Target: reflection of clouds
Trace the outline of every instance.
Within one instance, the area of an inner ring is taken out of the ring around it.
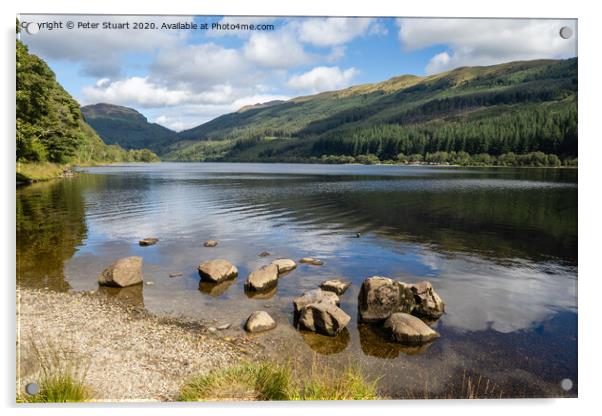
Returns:
[[[462,331],[478,331],[490,328],[504,333],[531,328],[538,323],[551,317],[559,310],[576,310],[577,305],[576,290],[576,275],[572,270],[555,266],[521,263],[501,265],[474,258],[459,257],[455,258],[447,258],[431,253],[423,255],[423,260],[438,271],[439,276],[433,283],[437,291],[443,298],[446,304],[446,314],[442,321],[444,325]]]

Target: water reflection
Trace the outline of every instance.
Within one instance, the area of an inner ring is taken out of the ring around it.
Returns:
[[[345,350],[349,344],[350,338],[349,330],[345,327],[337,336],[327,336],[307,331],[300,330],[303,341],[314,351],[324,355],[336,354]]]
[[[226,280],[219,283],[215,283],[204,281],[199,281],[199,289],[200,291],[213,297],[218,297],[224,294],[228,289],[234,282],[234,278],[229,280]]]
[[[125,305],[139,309],[144,309],[143,284],[139,284],[122,288],[103,286],[98,286],[98,295],[106,297],[115,300]]]
[[[405,345],[393,342],[387,340],[387,335],[377,325],[363,324],[358,324],[357,328],[359,335],[361,349],[365,355],[379,358],[388,359],[397,358],[400,354],[413,355],[417,355],[425,353],[436,340],[422,345]]]

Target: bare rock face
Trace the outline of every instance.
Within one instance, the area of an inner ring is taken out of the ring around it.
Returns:
[[[324,281],[320,284],[320,288],[326,291],[334,292],[338,295],[342,295],[351,285],[350,282],[340,278],[332,279]]]
[[[102,285],[118,287],[126,287],[142,283],[143,279],[142,270],[142,257],[136,256],[132,256],[119,259],[114,263],[102,272],[98,279],[99,284]]]
[[[324,302],[318,302],[307,305],[301,310],[299,318],[299,326],[311,331],[330,336],[334,336],[344,329],[352,318],[341,309],[332,303]]]
[[[430,319],[438,319],[444,312],[444,302],[434,290],[430,282],[425,281],[414,284],[409,284],[395,281],[389,278],[375,276],[367,279],[363,282],[358,299],[358,308],[361,321],[366,322],[376,322],[385,320],[392,314],[396,312],[402,312]]]
[[[254,311],[248,318],[245,324],[245,330],[249,332],[254,333],[266,331],[275,328],[277,324],[271,316],[267,312],[263,311]]]
[[[302,296],[298,297],[293,300],[294,312],[294,320],[296,324],[300,316],[301,311],[307,306],[311,304],[320,303],[333,304],[331,305],[338,306],[339,304],[339,297],[335,293],[326,291],[319,289],[315,289],[304,293]]]
[[[317,266],[320,266],[324,264],[325,263],[321,260],[309,257],[305,257],[301,259],[300,258],[300,263],[304,263]]]
[[[260,291],[267,290],[273,287],[277,284],[278,276],[278,266],[274,264],[270,264],[261,267],[249,274],[244,286],[249,290]]]
[[[394,341],[410,345],[423,344],[431,341],[439,337],[439,334],[428,326],[420,319],[412,315],[405,313],[400,312],[394,313],[384,322],[383,328],[389,333],[390,338]]]
[[[228,261],[223,259],[215,259],[204,263],[203,263],[198,266],[199,273],[202,280],[210,282],[217,283],[237,277],[238,273],[237,268]]]
[[[218,245],[218,242],[215,240],[208,240],[203,243],[204,247],[208,247],[209,248],[214,247]]]
[[[287,272],[292,270],[296,268],[297,264],[291,259],[277,259],[272,262],[272,263],[278,267],[278,272],[279,274]]]
[[[438,319],[445,313],[444,303],[438,294],[434,290],[430,282],[426,281],[423,281],[415,284],[407,285],[413,296],[414,305],[412,313],[418,316],[430,319]]]
[[[148,246],[156,244],[159,240],[158,238],[150,237],[149,237],[141,240],[139,240],[139,245],[142,246]]]

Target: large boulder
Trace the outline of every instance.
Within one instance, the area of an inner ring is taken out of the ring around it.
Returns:
[[[102,285],[118,287],[126,287],[142,283],[143,279],[142,270],[142,257],[136,256],[132,256],[119,259],[102,272],[98,279],[99,284]]]
[[[358,299],[358,307],[360,320],[364,322],[378,322],[387,319],[392,313],[399,312],[408,313],[428,319],[438,319],[444,312],[444,303],[430,283],[425,281],[414,284],[408,284],[384,277],[375,276],[367,279],[363,282]]]
[[[414,306],[412,312],[414,315],[430,319],[439,319],[444,313],[444,303],[438,294],[434,290],[430,282],[426,281],[423,281],[415,284],[407,285],[413,296]]]
[[[325,335],[334,336],[344,329],[350,321],[351,317],[338,307],[331,303],[327,302],[316,302],[306,306],[301,310],[299,318],[299,327]]]
[[[383,327],[388,333],[391,339],[394,341],[406,344],[421,344],[429,342],[439,337],[439,334],[428,326],[420,319],[412,315],[405,313],[399,312],[391,314],[384,323]]]
[[[197,267],[202,280],[214,283],[218,283],[230,279],[237,277],[238,273],[237,268],[228,261],[223,259],[216,259],[202,263]]]
[[[319,289],[315,289],[304,293],[302,296],[298,297],[293,300],[294,312],[294,320],[297,324],[301,311],[310,304],[323,303],[330,304],[335,306],[339,306],[339,297],[335,293],[326,291]]]
[[[332,279],[324,281],[320,284],[320,288],[326,291],[333,292],[338,295],[342,295],[351,285],[349,281],[339,278],[335,278],[337,279]]]
[[[245,284],[245,286],[248,290],[261,291],[269,289],[273,287],[277,284],[278,276],[278,266],[274,264],[270,264],[261,267],[258,269],[250,273]]]
[[[297,264],[291,259],[277,259],[272,262],[272,263],[278,267],[278,272],[279,274],[287,272],[292,270],[296,268]]]
[[[261,332],[269,330],[275,328],[277,324],[271,316],[267,312],[263,311],[254,311],[248,318],[245,324],[245,330],[252,333]]]

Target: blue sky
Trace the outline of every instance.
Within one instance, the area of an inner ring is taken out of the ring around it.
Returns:
[[[103,102],[134,107],[152,121],[176,130],[190,128],[246,105],[278,99],[286,99],[363,83],[379,82],[402,74],[428,75],[466,65],[487,65],[516,60],[547,58],[564,58],[576,56],[577,46],[576,22],[571,20],[382,18],[291,18],[201,16],[197,17],[159,16],[60,16],[23,15],[20,20],[35,25],[44,22],[62,22],[64,28],[49,30],[41,27],[37,34],[22,33],[21,38],[31,51],[46,60],[57,75],[59,81],[82,105]],[[183,22],[234,24],[265,24],[274,26],[274,30],[257,31],[243,30],[136,30],[131,27],[133,22],[156,24]],[[113,30],[65,28],[67,22],[130,23],[130,29]],[[574,35],[568,40],[558,36],[562,26],[572,27]]]

